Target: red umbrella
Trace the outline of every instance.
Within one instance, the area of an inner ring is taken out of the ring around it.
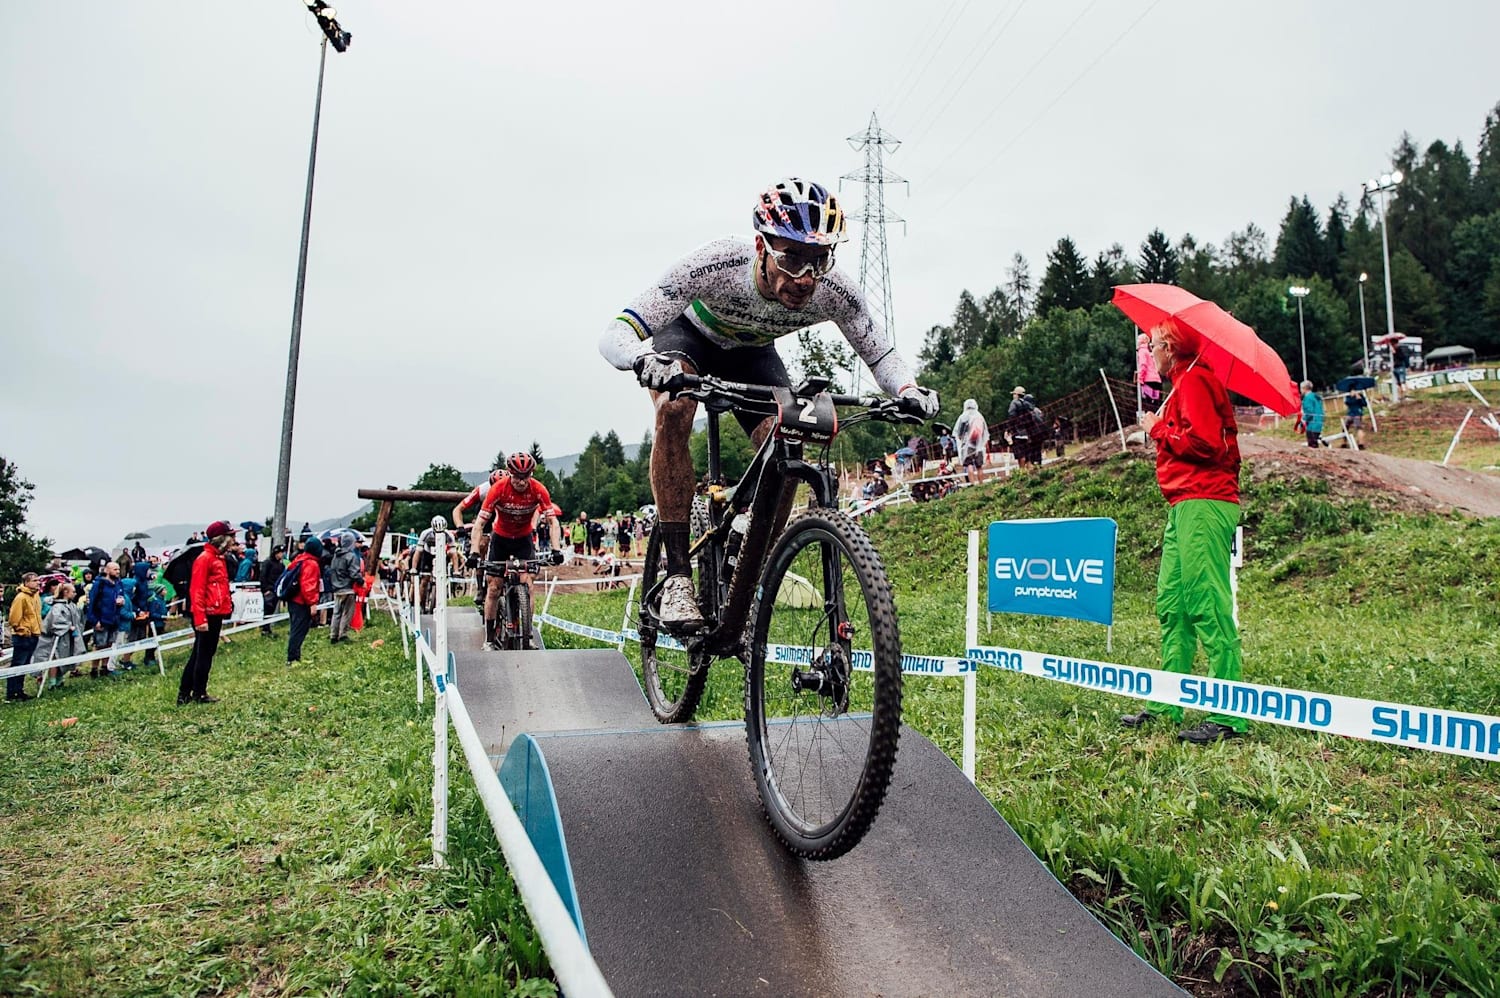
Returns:
[[[1179,287],[1159,283],[1115,286],[1112,303],[1143,329],[1149,330],[1168,318],[1196,331],[1203,339],[1202,359],[1226,388],[1288,416],[1300,411],[1301,394],[1280,357],[1247,326],[1212,302],[1205,301]]]

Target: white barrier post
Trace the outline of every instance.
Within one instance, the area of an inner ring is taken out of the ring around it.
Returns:
[[[433,855],[430,868],[441,869],[445,867],[448,784],[447,759],[448,753],[447,730],[448,726],[447,687],[446,682],[435,692],[433,764],[433,815],[431,832]],[[419,644],[418,657],[420,663],[422,658],[421,647]]]
[[[628,627],[630,616],[630,610],[637,588],[638,580],[632,580],[630,584],[621,625],[618,649],[622,654],[626,641],[626,631]]]
[[[962,768],[965,776],[974,784],[976,770],[977,673],[972,667],[964,674],[964,686],[962,744]],[[978,645],[979,531],[971,530],[968,535],[968,559],[967,604],[965,639],[965,657],[969,649]]]
[[[445,868],[448,791],[448,718],[446,682],[438,685],[434,703],[433,804],[432,842],[433,846],[432,868]],[[434,543],[432,584],[435,588],[435,601],[433,650],[436,659],[432,664],[434,673],[445,674],[447,670],[446,598],[446,522],[439,515],[431,521]]]
[[[448,540],[445,522],[441,516],[432,518],[436,549],[434,556],[433,584],[436,589],[434,619],[435,649],[439,668],[447,672],[448,666],[447,604],[448,598],[447,548]],[[457,677],[449,675],[450,680]]]
[[[1474,411],[1473,408],[1469,408],[1465,416],[1453,438],[1441,464],[1446,467],[1451,456],[1458,443],[1462,433]]]
[[[148,622],[148,630],[152,638],[156,641],[157,661],[160,675],[165,676],[164,657],[164,652],[160,644],[160,633],[157,628],[154,620]]]
[[[549,580],[547,590],[542,609],[542,614],[546,615],[549,610],[551,600],[558,584],[558,578],[554,572],[553,578]]]
[[[1127,451],[1128,449],[1122,423],[1117,404],[1114,397],[1109,381],[1104,369],[1100,368],[1099,370],[1116,419],[1122,446],[1122,451]]]

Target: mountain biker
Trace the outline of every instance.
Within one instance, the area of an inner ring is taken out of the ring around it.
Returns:
[[[466,526],[463,517],[464,511],[480,506],[489,488],[495,484],[502,476],[502,469],[496,468],[490,474],[488,483],[475,486],[462,501],[453,508],[451,518],[455,528],[461,530]]]
[[[650,390],[656,416],[650,474],[668,566],[660,604],[660,623],[678,632],[702,629],[703,619],[694,597],[689,558],[689,518],[695,480],[689,442],[697,406],[693,399],[670,400],[665,391],[679,373],[702,374],[762,385],[791,386],[773,341],[826,320],[835,323],[886,393],[913,400],[927,419],[938,414],[937,392],[918,386],[908,365],[891,344],[856,283],[834,266],[835,246],[846,238],[845,215],[836,197],[819,184],[788,177],[762,192],[753,209],[754,239],[734,235],[708,242],[685,256],[627,306],[603,331],[599,351],[618,370],[633,370],[641,384]],[[771,419],[736,411],[737,419],[758,447],[774,425]]]
[[[547,518],[552,549],[559,550],[560,531],[556,518],[550,515],[552,501],[547,488],[533,478],[536,462],[530,453],[522,451],[510,455],[505,462],[505,473],[488,490],[478,516],[471,529],[470,568],[478,564],[481,550],[487,550],[483,560],[494,562],[514,557],[524,563],[534,558],[533,535],[539,519]],[[483,607],[488,648],[498,648],[499,606],[503,588],[503,576],[490,573]],[[480,541],[487,526],[491,531],[487,549],[480,548]],[[531,573],[522,573],[523,580],[530,589]]]

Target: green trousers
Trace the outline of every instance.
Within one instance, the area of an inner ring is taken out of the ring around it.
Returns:
[[[1203,644],[1212,678],[1238,682],[1242,669],[1241,643],[1233,615],[1233,601],[1230,585],[1230,549],[1241,512],[1238,503],[1202,499],[1181,501],[1170,506],[1163,542],[1156,607],[1161,627],[1162,670],[1186,674],[1191,672],[1198,644]],[[1147,708],[1180,724],[1184,716],[1180,706],[1152,703]],[[1216,714],[1207,718],[1243,733],[1248,728],[1245,718]]]

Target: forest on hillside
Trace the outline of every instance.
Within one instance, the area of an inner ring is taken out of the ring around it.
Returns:
[[[1309,378],[1324,387],[1355,370],[1361,358],[1361,273],[1365,319],[1372,337],[1387,328],[1379,197],[1361,188],[1353,200],[1342,194],[1325,209],[1293,194],[1273,238],[1254,221],[1215,244],[1185,233],[1174,240],[1158,228],[1146,234],[1134,255],[1118,242],[1089,255],[1064,234],[1049,253],[1039,281],[1023,256],[1015,253],[989,293],[961,292],[950,322],[928,328],[919,356],[924,382],[943,393],[945,417],[955,416],[964,397],[976,397],[983,413],[1003,412],[1013,386],[1022,383],[1043,403],[1098,380],[1100,368],[1123,380],[1133,376],[1134,326],[1108,302],[1114,285],[1144,282],[1176,284],[1235,313],[1279,353],[1295,376],[1300,373],[1299,314],[1287,288],[1295,283],[1311,288],[1303,303]],[[1422,150],[1408,133],[1397,142],[1389,166],[1404,176],[1386,200],[1394,326],[1398,332],[1423,337],[1425,351],[1450,344],[1471,347],[1481,356],[1500,356],[1500,106],[1487,114],[1476,154],[1472,159],[1461,142],[1433,141]]]

